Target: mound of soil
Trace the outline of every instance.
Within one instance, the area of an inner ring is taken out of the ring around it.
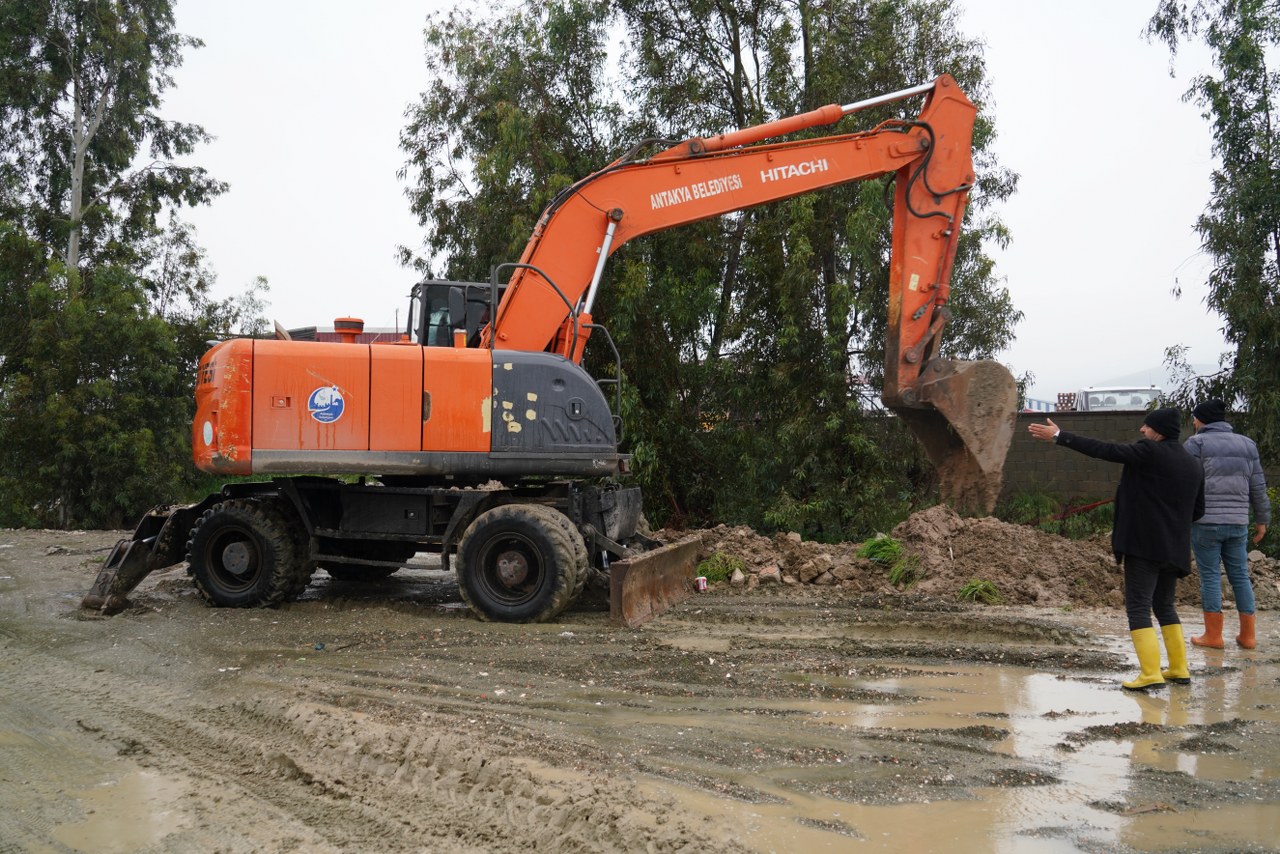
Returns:
[[[963,518],[943,504],[913,514],[890,532],[904,547],[916,581],[904,587],[913,595],[954,599],[969,582],[984,581],[994,586],[1003,604],[1050,607],[1123,605],[1122,572],[1111,553],[1109,535],[1076,541],[1026,526],[1006,523],[994,518]],[[774,582],[791,585],[814,584],[847,588],[853,593],[898,593],[885,564],[857,556],[862,543],[824,544],[804,541],[795,532],[765,537],[746,527],[720,526],[701,532],[706,555],[720,553],[742,561],[741,571],[731,583],[751,589]],[[1255,551],[1250,554],[1251,575],[1259,609],[1280,608],[1280,563]],[[1199,606],[1199,584],[1193,562],[1193,573],[1179,584],[1179,605]],[[1223,581],[1224,597],[1230,602],[1230,586]]]

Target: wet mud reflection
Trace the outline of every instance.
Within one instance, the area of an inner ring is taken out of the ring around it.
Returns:
[[[1192,652],[1193,683],[1144,693],[1119,690],[1115,674],[1054,674],[1008,665],[899,666],[886,678],[832,678],[828,683],[861,695],[885,697],[884,702],[774,702],[768,706],[787,726],[829,732],[833,750],[857,755],[868,737],[885,743],[883,763],[891,769],[898,744],[934,740],[950,748],[968,744],[976,764],[994,768],[993,785],[983,785],[962,768],[922,769],[919,756],[904,756],[919,792],[897,795],[901,803],[859,803],[858,790],[873,782],[865,774],[845,785],[822,785],[842,778],[839,759],[823,770],[788,768],[789,780],[765,770],[737,778],[737,784],[769,796],[747,804],[696,792],[682,792],[679,799],[711,813],[726,815],[752,847],[768,851],[976,850],[1010,852],[1153,850],[1273,850],[1280,845],[1280,739],[1280,692],[1274,663],[1253,653]],[[1018,761],[1004,768],[980,755],[984,750]],[[749,728],[742,734],[768,746],[771,736]],[[949,777],[970,784],[949,789]],[[1231,782],[1226,792],[1207,781]]]

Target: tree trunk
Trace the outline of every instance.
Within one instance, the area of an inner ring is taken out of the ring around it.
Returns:
[[[69,269],[78,268],[81,221],[81,209],[83,201],[83,180],[87,143],[77,80],[73,93],[74,106],[72,136],[73,155],[68,216],[69,228],[66,253],[63,261]]]
[[[105,86],[93,108],[93,114],[86,127],[82,99],[82,87],[78,73],[73,82],[72,94],[73,102],[73,116],[72,139],[73,155],[68,216],[69,228],[66,254],[64,261],[68,268],[77,269],[79,262],[84,198],[84,177],[88,148],[102,122],[111,87]]]
[[[709,346],[708,358],[719,359],[725,331],[731,313],[733,292],[736,281],[747,224],[747,213],[739,214],[739,220],[732,237],[721,285],[721,292],[717,310],[712,327],[712,334]]]

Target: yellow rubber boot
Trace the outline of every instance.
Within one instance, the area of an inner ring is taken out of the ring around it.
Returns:
[[[1191,680],[1188,665],[1183,632],[1181,624],[1163,625],[1161,629],[1168,659],[1169,667],[1161,672],[1165,680],[1179,684],[1189,684]]]
[[[1165,684],[1160,667],[1160,645],[1159,638],[1154,627],[1148,627],[1131,631],[1131,637],[1138,659],[1141,672],[1135,679],[1122,682],[1123,688],[1131,690],[1139,690]]]
[[[1209,648],[1221,649],[1225,646],[1222,638],[1223,618],[1223,613],[1219,612],[1203,612],[1205,631],[1203,635],[1191,637],[1191,643],[1197,646]]]

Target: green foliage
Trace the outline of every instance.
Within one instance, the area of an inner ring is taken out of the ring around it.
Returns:
[[[197,477],[191,465],[190,425],[194,410],[195,366],[208,338],[221,337],[245,321],[240,304],[212,302],[201,296],[194,302],[170,306],[169,317],[159,313],[151,300],[156,281],[114,264],[100,265],[80,275],[52,259],[38,277],[21,282],[6,297],[24,322],[5,326],[5,358],[0,370],[0,447],[7,464],[0,472],[0,526],[91,527],[130,527],[147,508],[189,496]],[[0,225],[0,248],[24,242],[15,232]],[[28,243],[29,252],[41,252],[41,245]]]
[[[517,260],[542,210],[568,185],[613,160],[618,107],[602,89],[609,6],[584,0],[561,0],[548,3],[531,3],[485,20],[461,5],[430,21],[425,34],[430,84],[419,105],[412,108],[400,142],[409,159],[401,173],[416,184],[410,194],[411,207],[427,232],[422,251],[401,247],[403,261],[430,275],[433,257],[446,257],[446,277],[486,281],[492,265]],[[456,168],[459,161],[472,163],[469,175]]]
[[[699,563],[697,567],[697,575],[704,576],[712,583],[725,581],[731,578],[735,570],[746,572],[746,563],[742,558],[722,552],[716,552],[708,559]]]
[[[985,604],[1000,604],[1003,600],[996,585],[992,581],[981,579],[971,579],[962,586],[957,595],[961,601],[978,602]]]
[[[137,269],[137,246],[154,234],[161,212],[176,205],[203,203],[226,188],[200,169],[175,162],[210,138],[201,127],[161,118],[159,108],[184,49],[201,43],[174,31],[173,0],[0,0],[0,123],[0,217],[22,228],[31,238],[56,251],[68,267],[111,262]]]
[[[6,359],[0,416],[0,444],[11,464],[0,470],[0,493],[6,497],[0,512],[0,524],[120,527],[155,501],[155,485],[179,481],[189,450],[188,378],[178,373],[181,363],[171,331],[161,319],[149,315],[141,285],[127,271],[103,266],[84,282],[79,298],[67,297],[77,276],[52,262],[47,279],[30,283],[27,292],[27,335],[23,348]]]
[[[207,295],[212,279],[190,229],[175,217],[178,206],[205,202],[225,189],[201,169],[176,163],[208,137],[200,127],[160,118],[158,109],[183,50],[199,43],[173,31],[172,0],[0,0],[0,296],[0,508],[0,525],[115,527],[130,525],[149,507],[176,499],[191,488],[190,435],[195,365],[207,341],[245,323],[253,301],[212,302]]]
[[[1114,522],[1114,504],[1109,503],[1081,512],[1071,513],[1061,520],[1061,524],[1055,532],[1070,539],[1086,539],[1111,532]]]
[[[1173,401],[1184,408],[1211,396],[1234,402],[1240,417],[1232,419],[1236,427],[1256,440],[1265,461],[1280,459],[1280,203],[1280,129],[1275,120],[1280,103],[1274,63],[1280,50],[1280,5],[1273,2],[1241,2],[1237,0],[1161,0],[1148,26],[1148,36],[1160,39],[1175,53],[1183,42],[1199,40],[1209,49],[1216,70],[1193,77],[1186,97],[1199,105],[1211,127],[1215,167],[1211,174],[1211,194],[1196,226],[1205,253],[1212,259],[1207,305],[1224,319],[1223,333],[1234,350],[1223,358],[1222,370],[1208,377],[1198,377],[1185,370]],[[1173,347],[1166,358],[1175,367],[1185,367],[1185,348]]]
[[[995,508],[994,515],[1002,521],[1017,524],[1038,525],[1041,521],[1054,516],[1061,512],[1061,503],[1042,493],[1024,493],[1012,496]]]
[[[1042,531],[1059,535],[1072,539],[1088,539],[1111,531],[1114,519],[1114,504],[1107,502],[1096,506],[1088,505],[1082,507],[1068,504],[1041,493],[1024,493],[1011,497],[995,508],[994,515],[1002,521],[1033,526]]]
[[[880,182],[859,182],[633,240],[612,255],[594,312],[616,339],[628,379],[623,402],[627,445],[655,523],[727,523],[799,531],[807,540],[856,540],[887,528],[930,500],[936,475],[902,422],[883,415],[877,398],[884,371],[890,217]],[[569,183],[601,168],[645,138],[671,140],[724,132],[872,93],[893,91],[951,72],[980,105],[987,95],[980,44],[960,36],[952,3],[933,0],[839,0],[827,4],[637,0],[605,4],[574,0],[531,1],[488,14],[453,11],[427,27],[427,63],[433,79],[402,135],[413,207],[428,232],[424,247],[402,255],[425,272],[443,259],[448,276],[484,277],[494,263],[516,260],[542,208]],[[953,319],[947,327],[942,353],[955,358],[991,357],[1008,343],[1019,316],[982,246],[1008,238],[991,209],[1013,192],[1017,177],[999,165],[990,149],[996,129],[985,111],[975,132],[977,176],[952,278]],[[916,103],[880,108],[814,134],[866,128],[915,110]],[[597,376],[614,373],[604,348],[592,347],[586,365]],[[622,57],[619,69],[607,65],[609,55]]]

